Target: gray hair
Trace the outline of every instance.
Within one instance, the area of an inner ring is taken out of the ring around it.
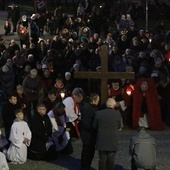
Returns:
[[[83,97],[84,96],[84,92],[82,88],[74,88],[73,92],[72,90],[72,95],[79,96],[79,97]]]
[[[116,106],[116,102],[114,98],[108,98],[106,102],[106,106],[110,108],[114,108]]]
[[[39,72],[35,69],[32,69],[30,72],[30,73],[35,75],[36,74]]]

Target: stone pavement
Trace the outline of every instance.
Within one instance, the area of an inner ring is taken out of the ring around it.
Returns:
[[[58,155],[57,159],[54,161],[49,162],[28,160],[25,164],[19,165],[15,165],[9,164],[10,170],[31,170],[29,169],[36,170],[80,170],[80,165],[81,147],[82,145],[81,140],[75,140],[77,141],[73,141],[74,153],[70,155]],[[165,127],[165,131],[149,131],[150,134],[156,139],[157,143],[157,169],[155,170],[170,170],[170,127]],[[119,148],[115,159],[116,166],[116,170],[130,170],[130,157],[128,151],[129,142],[130,138],[137,132],[134,130],[129,129],[125,129],[121,131],[120,132]],[[12,34],[9,36],[3,36],[4,34],[4,28],[3,30],[5,20],[7,16],[7,12],[4,11],[0,11],[0,35],[2,35],[5,41],[5,44],[8,46],[10,39],[14,38],[17,43],[19,39],[17,35]],[[92,170],[97,170],[98,156],[96,151],[96,153],[94,159],[92,163]],[[46,33],[43,38],[49,38],[49,37]],[[146,152],[146,156],[147,158],[147,154]]]
[[[54,161],[49,162],[37,161],[28,160],[25,164],[21,165],[13,165],[9,164],[10,169],[13,170],[31,170],[29,169],[36,170],[40,170],[38,169],[45,170],[80,170],[80,163],[81,147],[82,145],[81,140],[75,140],[71,143],[73,143],[74,153],[70,155],[65,155],[59,154],[56,160]],[[147,131],[156,139],[157,143],[157,166],[156,170],[170,170],[170,127],[165,127],[165,131]],[[116,154],[115,162],[116,164],[116,170],[130,170],[130,158],[128,151],[129,142],[130,138],[137,132],[134,130],[129,129],[125,129],[121,131],[120,130],[119,148],[117,153]],[[96,153],[92,163],[92,170],[97,170],[98,158],[97,150]],[[146,156],[147,158],[147,154],[146,152]]]

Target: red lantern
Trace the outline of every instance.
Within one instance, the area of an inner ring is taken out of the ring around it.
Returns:
[[[126,89],[126,94],[129,96],[131,96],[134,90],[131,86],[128,86]]]

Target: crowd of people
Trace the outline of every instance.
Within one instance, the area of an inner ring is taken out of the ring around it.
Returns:
[[[142,127],[154,130],[164,130],[164,124],[170,126],[170,110],[169,106],[170,98],[169,94],[170,88],[170,32],[165,32],[163,20],[154,32],[138,28],[135,24],[135,18],[131,17],[132,11],[130,9],[128,14],[121,14],[113,10],[113,4],[108,8],[107,4],[91,6],[90,0],[86,0],[82,3],[79,3],[75,16],[68,16],[59,6],[52,15],[49,11],[45,14],[32,14],[31,17],[25,16],[20,16],[19,11],[12,6],[9,12],[5,26],[8,26],[11,18],[13,31],[18,33],[20,40],[20,44],[16,43],[15,39],[11,39],[10,44],[6,46],[3,35],[0,39],[0,98],[2,109],[1,113],[5,130],[5,136],[9,143],[1,148],[10,162],[22,164],[26,162],[28,149],[28,159],[41,160],[56,159],[58,151],[70,155],[73,151],[71,139],[80,137],[82,141],[81,170],[89,169],[95,152],[95,145],[99,153],[99,170],[104,170],[106,166],[110,170],[114,169],[114,157],[117,149],[118,141],[118,132],[122,130],[124,126],[135,128]],[[108,71],[113,72],[135,72],[135,80],[123,79],[112,79],[108,81],[108,100],[104,103],[100,103],[100,96],[101,92],[100,85],[97,80],[74,79],[74,73],[82,71],[100,71],[101,67],[101,61],[100,54],[102,45],[108,45]],[[42,38],[45,31],[51,37],[47,39]],[[5,31],[4,36],[9,36],[11,29]],[[156,168],[154,164],[152,168]]]

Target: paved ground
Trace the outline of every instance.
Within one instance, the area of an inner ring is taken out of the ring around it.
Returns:
[[[36,170],[80,170],[80,165],[81,145],[81,140],[76,140],[78,141],[73,141],[74,152],[73,154],[69,156],[63,155],[58,155],[58,158],[54,161],[51,162],[35,161],[28,160],[24,165],[13,165],[9,164],[10,169],[13,170],[31,170],[29,169]],[[157,132],[158,131],[149,131],[149,132],[152,136],[156,138],[157,142],[157,170],[170,170],[170,128],[165,126],[165,130]],[[120,131],[119,149],[116,155],[116,170],[130,170],[130,157],[128,152],[129,138],[137,132],[134,130],[133,130],[128,129]],[[0,11],[0,35],[4,35],[3,25],[7,15],[7,12]],[[8,36],[3,36],[3,37],[5,41],[6,45],[8,45],[11,38],[13,38],[17,41],[19,40],[17,35],[12,35]],[[97,153],[97,151],[92,164],[92,170],[97,170],[98,157]],[[48,38],[48,35],[45,35],[44,38]],[[146,156],[147,158],[147,154],[146,152]]]
[[[76,140],[78,141],[73,141],[74,153],[68,156],[64,155],[58,155],[58,157],[55,161],[49,162],[37,161],[39,162],[29,160],[23,165],[9,165],[10,169],[13,170],[30,170],[30,168],[33,170],[40,170],[38,169],[45,170],[80,170],[80,165],[81,145],[81,140]],[[170,128],[166,127],[165,131],[158,132],[156,131],[149,131],[149,132],[152,136],[156,138],[157,144],[157,169],[155,170],[170,170],[170,144],[169,146],[170,140]],[[136,132],[135,130],[126,129],[121,131],[120,132],[119,149],[116,155],[116,160],[115,158],[116,166],[116,170],[130,170],[130,157],[128,152],[129,140]],[[97,152],[96,152],[92,165],[92,170],[97,170],[98,157]],[[147,154],[146,152],[146,156],[147,158]]]

